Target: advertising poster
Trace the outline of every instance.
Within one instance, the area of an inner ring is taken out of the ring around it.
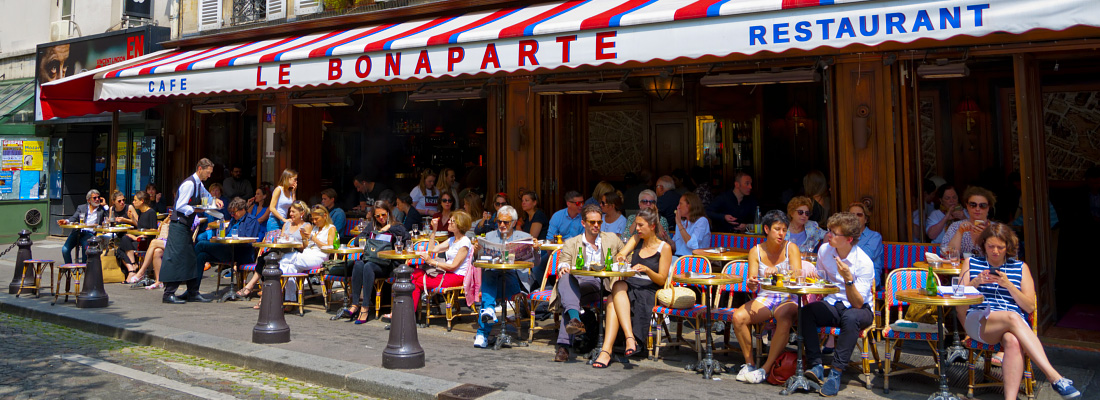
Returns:
[[[0,194],[6,194],[13,193],[14,181],[14,171],[0,171]]]
[[[20,171],[19,173],[19,200],[39,200],[39,191],[41,186],[40,177],[41,175],[39,171]]]
[[[23,140],[23,171],[42,171],[44,162],[43,147],[43,141],[35,140]]]
[[[23,145],[22,140],[2,140],[2,160],[0,160],[0,169],[7,171],[14,171],[21,170],[23,165]]]

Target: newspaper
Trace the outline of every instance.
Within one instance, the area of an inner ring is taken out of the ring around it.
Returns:
[[[491,242],[487,240],[479,240],[480,251],[479,258],[487,257],[492,258],[502,256],[505,249],[514,255],[516,260],[531,261],[537,257],[537,253],[534,239],[526,239],[522,240],[504,243],[505,244]]]

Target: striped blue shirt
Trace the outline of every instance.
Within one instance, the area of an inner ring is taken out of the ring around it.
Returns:
[[[969,310],[977,310],[988,309],[992,311],[1013,311],[1021,315],[1027,322],[1028,316],[1018,305],[1009,290],[995,283],[980,284],[977,289],[985,298],[983,303],[969,306]],[[1023,269],[1023,262],[1015,259],[1010,258],[999,269],[1006,274],[1010,282],[1020,290],[1021,284]],[[981,272],[991,269],[986,259],[982,257],[972,257],[969,261],[968,278],[973,281]]]

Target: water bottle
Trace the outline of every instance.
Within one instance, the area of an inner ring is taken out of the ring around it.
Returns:
[[[762,219],[760,210],[759,205],[756,209],[755,214],[754,225],[753,229],[755,234],[763,234],[762,227]]]
[[[339,235],[335,235],[333,246],[334,249],[337,250],[340,248],[340,239]]]
[[[579,246],[577,252],[575,260],[575,270],[583,270],[585,264],[584,255],[584,251],[583,246]]]

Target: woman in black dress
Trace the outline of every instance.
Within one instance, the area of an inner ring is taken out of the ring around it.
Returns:
[[[151,206],[147,192],[136,192],[133,202],[132,214],[130,218],[136,220],[136,224],[135,228],[140,230],[151,229],[156,229],[158,224],[156,211]],[[134,254],[138,249],[139,237],[131,234],[126,234],[121,237],[119,249],[124,252],[123,262],[127,271],[128,276],[125,282],[133,284],[142,278],[137,273],[138,268],[134,260]]]
[[[645,350],[636,338],[646,337],[657,290],[665,285],[673,257],[673,246],[666,235],[659,235],[659,215],[655,210],[644,209],[638,213],[635,222],[636,233],[615,257],[620,261],[627,261],[629,255],[630,268],[639,275],[615,282],[612,287],[610,299],[606,307],[605,336],[600,354],[592,364],[593,368],[606,368],[611,360],[611,352],[620,328],[627,335],[624,341],[625,353],[628,357]]]

